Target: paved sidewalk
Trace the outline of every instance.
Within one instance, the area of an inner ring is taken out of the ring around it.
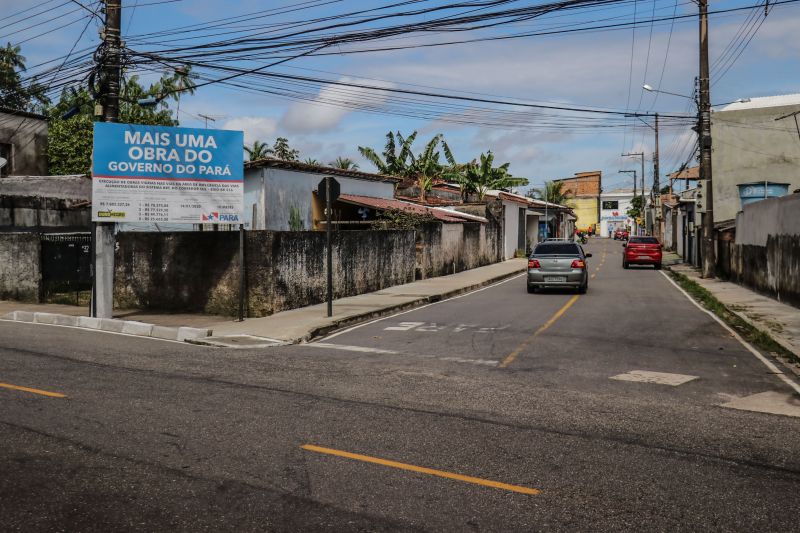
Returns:
[[[229,322],[212,325],[214,336],[201,340],[205,344],[240,345],[245,346],[258,340],[236,339],[236,336],[251,336],[283,343],[297,343],[310,340],[346,326],[444,299],[464,293],[523,272],[527,264],[527,259],[513,259],[504,262],[473,269],[450,275],[427,279],[387,288],[380,291],[334,300],[332,317],[328,318],[326,303],[285,311],[267,317],[247,319],[243,322]]]
[[[264,318],[251,318],[241,322],[229,317],[183,313],[168,313],[139,310],[114,310],[114,319],[96,323],[90,321],[88,307],[53,304],[35,304],[0,300],[0,319],[82,327],[128,333],[136,335],[183,340],[190,334],[189,341],[200,344],[235,347],[255,347],[303,342],[349,325],[458,295],[524,272],[527,259],[513,259],[507,261],[446,276],[437,277],[388,288],[380,291],[334,300],[332,317],[326,317],[327,305],[322,304],[281,312]]]
[[[759,294],[747,288],[737,284],[716,279],[702,279],[697,269],[688,264],[680,264],[669,267],[674,271],[683,274],[710,292],[733,313],[754,327],[766,333],[782,346],[800,359],[800,309]],[[800,372],[800,365],[794,364],[793,368]]]

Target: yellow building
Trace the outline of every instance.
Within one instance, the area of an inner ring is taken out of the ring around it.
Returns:
[[[598,214],[599,207],[597,198],[573,198],[569,201],[572,205],[576,218],[575,225],[576,229],[587,231],[592,227],[597,228],[599,223]]]

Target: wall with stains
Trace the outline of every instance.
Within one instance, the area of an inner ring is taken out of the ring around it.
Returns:
[[[800,307],[800,193],[783,197],[764,200],[747,206],[737,215],[735,242],[730,250],[728,264],[720,265],[722,271],[729,272],[732,280],[786,303]]]
[[[7,299],[31,302],[38,302],[41,282],[40,258],[41,250],[39,235],[35,233],[0,233],[0,299]]]
[[[115,306],[121,308],[144,308],[228,315],[234,315],[238,309],[239,285],[239,232],[178,232],[172,233],[123,233],[118,235],[115,277]],[[248,316],[255,317],[323,302],[326,296],[325,247],[326,238],[324,232],[287,232],[254,231],[245,233],[246,288]],[[342,231],[333,234],[334,298],[357,295],[414,280],[414,231]]]

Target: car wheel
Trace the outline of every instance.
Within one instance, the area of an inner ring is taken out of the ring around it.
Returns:
[[[629,268],[629,264],[627,262],[623,261],[622,265],[623,269],[627,269]]]
[[[527,291],[529,294],[533,294],[536,292],[536,288],[535,286],[527,285]]]
[[[655,270],[661,270],[662,266],[662,264],[660,263],[654,265]]]
[[[581,294],[586,294],[588,289],[588,283],[584,285],[579,287],[578,289],[578,293]]]

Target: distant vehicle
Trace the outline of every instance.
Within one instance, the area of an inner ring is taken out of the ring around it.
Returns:
[[[629,237],[629,233],[627,229],[619,228],[617,229],[616,229],[613,235],[614,240],[627,240]]]
[[[653,265],[656,270],[662,269],[662,246],[656,237],[640,237],[634,236],[629,239],[628,242],[623,244],[624,249],[622,267],[626,269],[631,265]]]
[[[546,241],[537,245],[528,260],[527,281],[527,287],[528,293],[533,293],[542,288],[572,288],[583,294],[588,290],[588,267],[585,260],[593,255],[589,253],[585,253],[582,247],[575,243],[564,241]]]

